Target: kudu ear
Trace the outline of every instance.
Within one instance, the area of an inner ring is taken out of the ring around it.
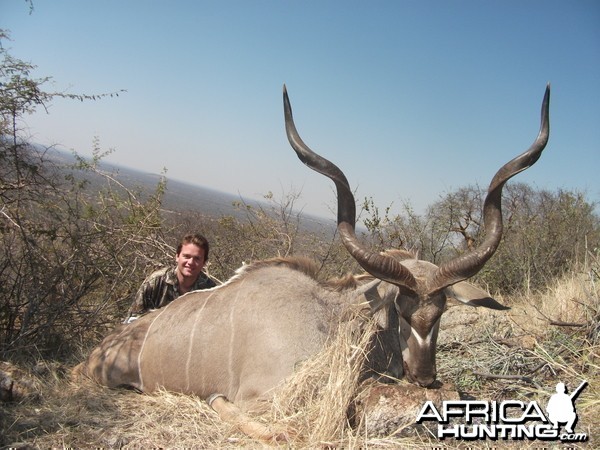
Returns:
[[[489,295],[489,293],[465,281],[461,281],[445,289],[446,295],[449,298],[453,298],[467,305],[477,307],[481,306],[492,309],[499,310],[507,310],[511,308],[503,305],[498,302]]]
[[[382,297],[378,289],[379,285],[381,284],[381,280],[376,279],[364,285],[359,287],[356,292],[359,296],[363,296],[368,303],[370,308],[370,314],[378,318],[378,322],[380,320],[378,313],[391,301],[386,301],[386,299]]]

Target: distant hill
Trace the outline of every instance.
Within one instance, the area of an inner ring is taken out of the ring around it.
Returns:
[[[266,211],[270,208],[266,203],[215,190],[205,187],[165,177],[167,181],[167,186],[162,205],[164,210],[172,212],[192,211],[210,217],[232,216],[240,219],[244,217],[244,213],[239,209],[234,207],[234,203],[242,201],[254,207],[262,206]],[[108,163],[101,162],[99,166],[105,172],[115,174],[115,178],[129,189],[150,194],[154,191],[162,176]],[[302,213],[301,218],[301,226],[309,231],[331,231],[335,230],[335,222],[331,219],[326,219]],[[68,151],[53,148],[48,150],[44,149],[46,157],[59,164],[68,165],[76,162],[75,157]],[[105,182],[102,177],[90,173],[88,179],[91,184],[99,188]]]

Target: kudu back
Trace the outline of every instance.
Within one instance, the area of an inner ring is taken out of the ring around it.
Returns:
[[[303,362],[321,351],[349,307],[361,304],[370,305],[371,312],[383,318],[365,369],[392,378],[406,377],[410,381],[427,388],[436,381],[436,343],[440,320],[448,297],[472,306],[506,309],[482,290],[464,282],[479,271],[496,251],[502,236],[501,192],[507,180],[536,163],[546,145],[549,133],[549,85],[543,99],[539,134],[529,149],[500,168],[492,180],[483,208],[486,235],[480,245],[471,251],[439,266],[415,258],[409,253],[401,250],[379,253],[365,247],[355,236],[355,201],[346,177],[340,169],[308,148],[297,133],[287,92],[284,85],[284,109],[286,132],[290,143],[300,160],[335,183],[338,200],[338,226],[341,238],[348,251],[368,274],[355,284],[340,290],[316,280],[314,265],[305,259],[294,258],[259,261],[243,267],[224,285],[208,290],[189,293],[166,306],[118,328],[104,340],[76,370],[109,387],[128,386],[147,392],[163,387],[172,391],[195,394],[206,399],[220,394],[247,411],[264,400],[268,400],[274,391]]]

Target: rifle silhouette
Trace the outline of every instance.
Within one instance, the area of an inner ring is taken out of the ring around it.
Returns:
[[[570,396],[571,401],[574,402],[574,401],[579,395],[584,388],[588,385],[588,381],[586,380],[584,380]]]

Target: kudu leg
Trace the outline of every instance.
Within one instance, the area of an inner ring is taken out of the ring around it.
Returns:
[[[275,431],[271,429],[267,426],[252,419],[233,403],[228,400],[224,395],[212,395],[206,401],[212,409],[217,412],[221,420],[232,425],[251,438],[268,442],[276,442],[283,443],[288,442],[288,433]]]

